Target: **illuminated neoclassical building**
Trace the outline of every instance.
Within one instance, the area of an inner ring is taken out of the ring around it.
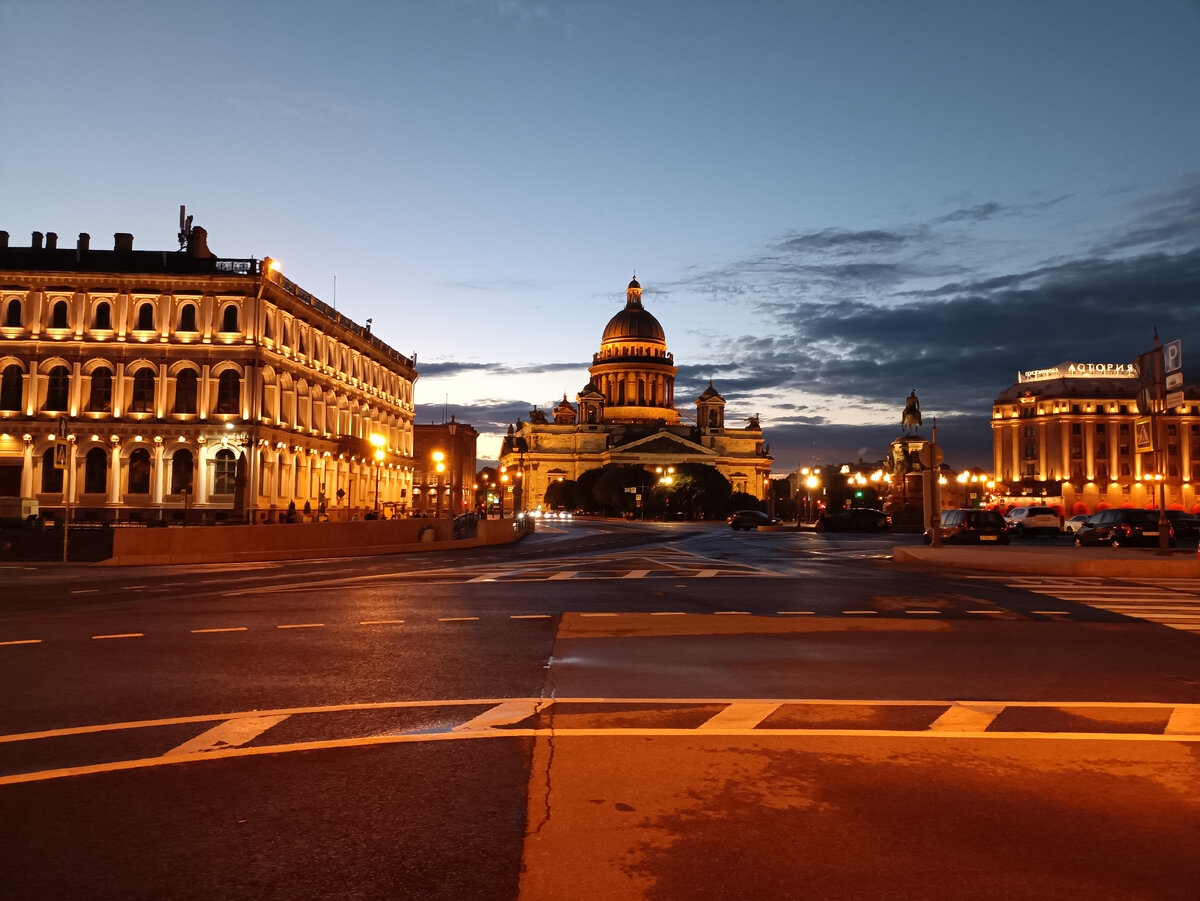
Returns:
[[[574,405],[564,396],[549,416],[540,410],[531,411],[530,422],[518,422],[502,443],[500,464],[522,474],[525,507],[537,507],[551,481],[576,479],[585,472],[612,463],[640,465],[652,470],[683,462],[710,465],[727,478],[734,490],[764,498],[772,460],[756,415],[747,420],[747,428],[728,428],[725,419],[725,401],[711,383],[695,401],[695,419],[675,408],[675,367],[661,324],[642,304],[642,288],[636,278],[627,286],[625,306],[608,321],[589,370],[590,380],[577,394]]]
[[[85,233],[74,247],[59,248],[55,234],[35,233],[29,247],[9,247],[8,234],[0,231],[0,514],[9,519],[37,512],[58,517],[70,498],[74,519],[112,521],[275,521],[294,505],[341,519],[384,502],[399,513],[408,503],[411,480],[415,363],[282,276],[268,259],[220,259],[209,250],[205,230],[188,224],[177,251],[134,251],[132,235],[116,234],[113,250],[93,250]],[[67,469],[54,467],[58,431],[66,433]]]
[[[1134,430],[1141,417],[1136,406],[1140,383],[1132,364],[1085,364],[1066,362],[1049,369],[1025,371],[994,402],[992,421],[995,474],[1010,492],[999,500],[1016,504],[1034,497],[1062,506],[1066,514],[1127,505],[1142,507],[1157,501],[1159,481],[1165,481],[1168,505],[1189,510],[1199,509],[1195,486],[1200,480],[1200,391],[1195,384],[1184,385],[1184,402],[1161,415],[1157,445],[1164,453],[1165,467],[1160,466],[1157,453],[1138,453]]]

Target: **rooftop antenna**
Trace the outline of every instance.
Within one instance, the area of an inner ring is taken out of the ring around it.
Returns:
[[[336,296],[336,274],[333,277],[333,308],[336,312],[337,307]]]
[[[192,225],[193,217],[186,214],[186,209],[185,205],[180,205],[179,226],[180,230],[178,235],[179,249],[184,251],[192,234]]]

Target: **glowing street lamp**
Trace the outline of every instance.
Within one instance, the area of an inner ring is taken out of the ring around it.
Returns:
[[[372,433],[369,437],[370,442],[375,448],[373,455],[375,462],[375,496],[374,511],[377,518],[380,510],[379,495],[379,482],[382,465],[385,455],[384,447],[386,443],[385,437],[376,433]]]
[[[437,473],[437,493],[436,516],[440,519],[442,511],[443,497],[442,485],[443,475],[446,469],[444,461],[445,455],[440,451],[433,451],[432,456],[435,470]]]

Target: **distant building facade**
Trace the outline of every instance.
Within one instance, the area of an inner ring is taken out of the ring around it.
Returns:
[[[1085,364],[1066,362],[1052,368],[1019,373],[1018,379],[994,401],[992,419],[995,477],[1009,492],[996,498],[1003,503],[1027,503],[1031,500],[1061,505],[1065,514],[1125,506],[1143,507],[1157,503],[1159,483],[1165,482],[1168,505],[1192,511],[1200,510],[1195,487],[1200,480],[1200,391],[1195,384],[1184,384],[1184,403],[1159,415],[1153,439],[1157,452],[1138,453],[1137,431],[1144,417],[1138,411],[1138,394],[1141,384],[1132,364]]]
[[[134,251],[132,235],[117,234],[111,250],[92,250],[89,235],[81,234],[75,248],[58,248],[56,235],[35,233],[29,247],[9,247],[8,234],[0,231],[0,505],[5,516],[62,515],[69,498],[75,519],[110,521],[277,521],[293,506],[335,518],[352,517],[374,505],[377,465],[381,498],[405,510],[412,489],[415,363],[282,276],[268,259],[222,259],[210,252],[203,228],[187,228],[178,251]],[[54,466],[60,427],[67,436],[66,470]]]
[[[757,416],[748,419],[746,428],[729,428],[725,419],[725,400],[711,383],[695,401],[695,420],[689,423],[674,404],[676,368],[659,321],[642,305],[642,289],[635,277],[627,287],[626,305],[605,325],[599,350],[593,357],[588,383],[578,392],[573,405],[565,395],[550,414],[534,409],[528,422],[517,422],[503,441],[499,462],[513,479],[520,478],[524,508],[537,508],[552,481],[577,480],[584,472],[612,463],[639,465],[651,470],[686,462],[710,465],[729,480],[734,491],[765,498],[772,460]]]
[[[415,424],[414,429],[414,463],[412,483],[412,514],[420,516],[456,516],[472,510],[474,506],[478,432],[470,425],[456,422],[452,415],[450,423],[434,424]]]

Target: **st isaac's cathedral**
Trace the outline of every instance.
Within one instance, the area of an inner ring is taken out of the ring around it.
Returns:
[[[772,460],[756,415],[748,420],[746,428],[726,428],[724,399],[710,383],[695,401],[695,418],[675,408],[674,381],[677,372],[660,322],[642,306],[642,288],[635,277],[628,285],[626,305],[605,325],[599,351],[593,357],[589,379],[572,404],[565,395],[549,416],[539,409],[531,411],[529,423],[518,421],[503,440],[499,464],[522,474],[526,507],[537,508],[551,482],[578,479],[584,472],[614,463],[644,466],[650,472],[687,462],[712,466],[730,482],[733,491],[765,498]]]

